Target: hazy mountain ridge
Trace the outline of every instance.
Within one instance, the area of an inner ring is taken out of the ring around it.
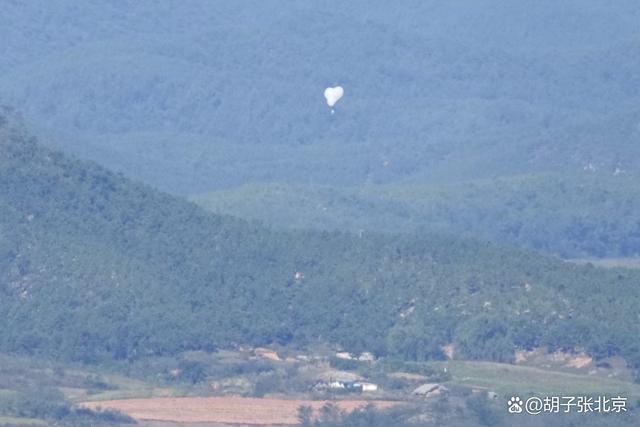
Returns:
[[[445,185],[412,185],[364,186],[356,188],[343,188],[279,184],[275,183],[255,184],[194,196],[193,200],[211,211],[259,220],[282,227],[361,231],[382,230],[389,232],[409,232],[420,229],[460,236],[480,238],[567,257],[596,256],[633,256],[640,253],[640,230],[636,212],[640,211],[636,179],[622,173],[608,176],[587,170],[573,176],[553,174],[530,175],[471,181]]]
[[[497,2],[409,2],[397,11],[377,2],[328,2],[282,7],[270,2],[204,3],[99,2],[68,9],[55,2],[8,5],[2,37],[10,42],[1,62],[0,97],[23,112],[31,126],[51,143],[172,192],[191,194],[252,182],[269,181],[323,185],[357,185],[366,181],[430,183],[549,171],[572,173],[592,162],[609,171],[619,166],[634,174],[638,172],[639,92],[637,28],[631,24],[640,11],[634,2],[590,2],[526,2],[516,7]],[[347,89],[336,115],[329,115],[322,99],[322,88],[339,82]]]

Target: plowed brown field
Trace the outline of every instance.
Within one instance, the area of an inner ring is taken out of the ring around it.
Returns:
[[[126,414],[137,420],[143,421],[147,420],[181,422],[206,422],[251,425],[282,425],[298,423],[297,411],[300,406],[310,406],[316,411],[324,405],[326,401],[262,398],[226,397],[184,397],[182,398],[152,398],[117,400],[94,402],[84,402],[82,406],[93,409],[114,409]],[[330,401],[342,410],[349,412],[372,403],[379,409],[385,409],[396,406],[398,402],[387,401],[344,400],[340,401]]]

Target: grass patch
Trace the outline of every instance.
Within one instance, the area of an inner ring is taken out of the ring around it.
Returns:
[[[640,257],[636,256],[637,257],[621,257],[599,258],[591,258],[573,259],[568,261],[573,262],[582,265],[587,264],[591,264],[595,266],[606,268],[619,268],[640,269]]]
[[[484,388],[504,394],[516,392],[522,395],[529,393],[539,395],[618,395],[630,398],[640,398],[640,385],[629,382],[593,376],[582,375],[523,366],[486,362],[454,361],[433,363],[441,369],[446,367],[452,378],[450,382],[454,384],[472,387]]]
[[[137,379],[129,378],[115,374],[101,373],[101,377],[110,387],[104,390],[99,390],[92,392],[86,388],[70,387],[61,387],[60,390],[65,394],[66,398],[73,402],[96,401],[137,398],[162,397],[176,397],[183,396],[187,393],[181,389],[172,387],[158,387]],[[69,369],[66,373],[78,375],[86,375],[86,372],[79,370],[73,370]]]
[[[167,397],[180,397],[188,394],[180,390],[171,388],[167,388],[147,387],[149,388],[127,389],[111,390],[95,394],[87,395],[79,400],[86,401],[101,401],[140,398]]]
[[[33,425],[47,425],[47,422],[43,420],[31,418],[24,418],[10,417],[0,416],[0,426],[11,425],[26,425],[24,426]]]
[[[105,374],[104,377],[109,384],[115,387],[114,389],[106,390],[96,393],[90,394],[83,396],[79,396],[79,400],[86,401],[97,401],[121,399],[160,397],[177,397],[185,395],[185,392],[177,388],[169,387],[157,387],[136,379],[128,378],[119,375],[109,374]]]
[[[16,391],[9,389],[0,389],[0,399],[5,398],[9,398],[14,396],[18,393]]]

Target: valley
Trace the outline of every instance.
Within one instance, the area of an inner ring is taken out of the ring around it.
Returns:
[[[547,354],[540,350],[532,352],[515,364],[508,364],[454,360],[435,362],[411,363],[394,360],[363,361],[344,359],[344,352],[333,352],[326,348],[314,354],[294,352],[289,349],[244,348],[239,350],[222,350],[215,353],[191,352],[169,359],[156,359],[128,366],[130,377],[111,371],[99,371],[94,368],[47,363],[44,369],[41,361],[1,355],[0,379],[6,388],[14,374],[14,387],[28,377],[40,384],[63,393],[73,407],[102,411],[117,411],[132,418],[144,426],[168,426],[174,423],[190,427],[229,426],[296,425],[300,423],[300,407],[311,407],[310,416],[320,418],[328,409],[349,412],[375,409],[379,411],[409,411],[414,417],[441,418],[453,421],[475,416],[471,408],[473,399],[482,398],[502,417],[500,412],[509,396],[582,395],[626,396],[631,409],[640,398],[640,386],[631,382],[624,369],[590,363],[577,366],[572,362],[571,355]],[[318,384],[330,384],[354,379],[374,383],[380,387],[374,391],[349,391],[336,387],[319,388]],[[44,425],[46,420],[24,417],[0,419],[0,425]],[[195,364],[203,371],[195,382],[185,375],[184,368]],[[10,394],[22,392],[19,386],[16,390],[6,389],[0,395],[0,405],[6,405]],[[634,419],[621,415],[611,419],[617,425],[632,425]],[[457,417],[452,415],[453,407],[462,412]],[[278,355],[278,361],[264,355]]]

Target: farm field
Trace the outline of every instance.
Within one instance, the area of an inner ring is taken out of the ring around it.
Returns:
[[[450,383],[466,387],[495,391],[504,396],[514,392],[536,395],[556,395],[564,393],[570,395],[619,395],[631,398],[640,398],[640,385],[627,381],[599,376],[583,374],[578,374],[534,367],[488,362],[464,361],[451,361],[433,364],[442,368],[446,367],[451,376]]]
[[[424,383],[439,383],[450,401],[464,406],[468,396],[482,391],[495,393],[495,405],[499,406],[511,395],[589,395],[626,396],[631,407],[640,399],[640,385],[634,384],[621,361],[608,360],[607,367],[598,366],[594,361],[574,354],[547,353],[541,349],[523,353],[516,364],[456,360],[416,363],[396,367],[391,361],[354,362],[354,366],[337,369],[326,361],[320,361],[311,356],[308,362],[277,362],[256,358],[254,353],[225,350],[210,354],[194,353],[183,356],[200,361],[208,372],[220,372],[221,376],[210,378],[196,385],[160,379],[155,373],[146,378],[133,378],[111,372],[86,370],[81,367],[44,366],[37,360],[3,356],[1,374],[5,385],[0,394],[8,402],[19,392],[10,388],[18,374],[40,384],[44,384],[66,397],[73,408],[114,409],[133,418],[143,427],[172,427],[186,424],[192,427],[249,426],[278,426],[296,424],[299,406],[311,406],[316,413],[327,402],[333,403],[342,411],[348,412],[372,403],[380,410],[400,406],[408,408],[420,407],[423,413],[430,413],[438,400],[436,396],[418,396],[412,392]],[[358,393],[349,393],[339,396],[305,389],[327,376],[335,378],[349,375],[378,383],[382,389],[367,398]],[[268,392],[263,398],[253,395],[258,380],[267,375],[280,378],[279,389]],[[37,425],[47,421],[27,416],[16,418],[5,412],[0,418],[0,426]],[[272,369],[258,376],[249,368],[260,365]],[[247,388],[240,398],[236,385],[241,379]],[[219,387],[216,391],[211,390],[215,384]],[[576,361],[585,362],[574,367]],[[286,393],[282,387],[291,389]]]
[[[114,409],[134,418],[144,426],[171,427],[177,423],[188,423],[192,427],[228,425],[264,426],[297,424],[297,410],[301,406],[311,406],[316,413],[326,402],[331,402],[343,411],[349,412],[371,403],[379,409],[388,409],[398,405],[416,403],[428,403],[432,399],[412,395],[412,386],[408,385],[404,390],[393,393],[388,390],[374,400],[361,399],[358,395],[352,395],[350,400],[314,400],[290,397],[249,398],[229,395],[214,397],[154,397],[141,395],[134,398],[79,402],[79,406],[94,409]],[[492,391],[497,393],[498,401],[514,393],[522,396],[533,395],[591,395],[626,396],[631,403],[640,398],[640,385],[618,378],[610,377],[614,371],[610,369],[593,374],[586,373],[590,368],[578,369],[562,368],[547,369],[536,366],[526,366],[498,363],[452,360],[454,361],[427,363],[432,369],[449,372],[450,378],[441,383],[451,389],[451,397],[464,395],[463,390]],[[423,380],[412,383],[419,384]]]
[[[86,402],[81,405],[91,409],[111,409],[120,411],[140,421],[159,421],[201,423],[214,423],[252,425],[275,425],[294,424],[298,423],[297,413],[299,406],[308,406],[317,411],[328,402],[311,400],[231,397],[196,397],[132,399],[95,402]],[[387,409],[400,404],[392,401],[340,400],[341,401],[330,401],[343,411],[349,412],[370,404],[374,405],[379,409]]]

